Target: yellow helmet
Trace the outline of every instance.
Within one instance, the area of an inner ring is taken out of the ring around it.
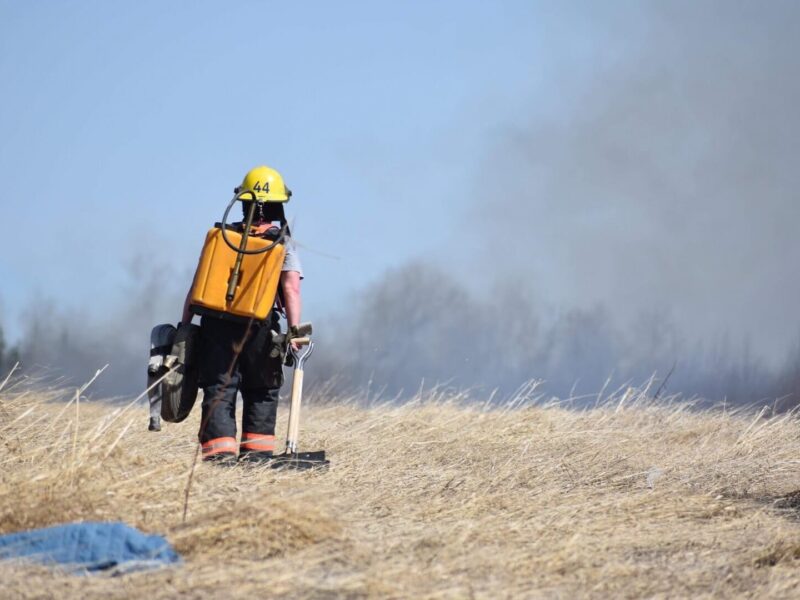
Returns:
[[[235,193],[252,192],[255,196],[255,200],[259,202],[287,202],[291,196],[291,191],[286,186],[282,177],[278,171],[266,166],[259,166],[250,170],[245,176],[240,186],[235,189]],[[246,200],[249,198],[242,198]]]

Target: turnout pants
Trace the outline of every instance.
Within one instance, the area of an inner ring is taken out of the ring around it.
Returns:
[[[235,410],[237,391],[241,391],[243,400],[242,433],[239,456],[270,456],[274,450],[276,414],[280,388],[283,382],[283,356],[270,357],[273,346],[273,332],[280,333],[279,316],[274,311],[265,322],[248,325],[205,316],[201,319],[199,374],[199,381],[204,391],[201,426],[199,434],[204,459],[222,459],[234,457],[237,451]]]

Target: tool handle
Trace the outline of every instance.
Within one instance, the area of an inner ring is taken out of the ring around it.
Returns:
[[[291,338],[291,342],[296,343],[294,344],[301,346],[308,345],[312,342],[310,337],[300,337],[298,338]]]
[[[299,430],[300,412],[302,399],[303,377],[303,370],[295,368],[293,372],[293,376],[288,430],[286,446],[287,453],[296,453],[298,444]]]

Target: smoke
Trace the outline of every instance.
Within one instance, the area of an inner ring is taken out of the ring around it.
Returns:
[[[179,289],[179,282],[190,281],[190,276],[180,273],[166,261],[142,254],[131,259],[123,270],[124,280],[110,302],[85,306],[79,309],[59,305],[52,299],[41,297],[31,303],[23,317],[24,327],[19,349],[23,366],[27,372],[45,372],[78,385],[88,381],[97,370],[107,365],[107,369],[89,391],[101,397],[111,394],[125,395],[140,392],[145,386],[150,329],[158,322],[176,322],[180,317],[185,290]]]
[[[800,239],[797,234],[800,140],[800,55],[796,36],[800,6],[795,3],[672,2],[599,19],[614,51],[597,59],[588,84],[563,87],[554,79],[550,93],[563,95],[559,119],[533,110],[523,122],[511,123],[490,148],[472,184],[476,196],[451,233],[449,247],[458,251],[391,271],[364,293],[352,314],[337,334],[336,359],[326,358],[329,372],[348,373],[357,386],[369,381],[385,385],[387,394],[416,389],[422,380],[509,390],[532,378],[542,378],[554,394],[598,391],[610,376],[614,383],[664,376],[675,366],[669,388],[710,398],[749,402],[793,392],[797,385],[797,360]]]
[[[570,115],[558,121],[530,119],[498,143],[480,174],[492,173],[492,216],[486,216],[486,200],[476,201],[469,219],[481,219],[492,240],[491,262],[546,293],[554,305],[586,308],[601,303],[617,318],[655,309],[667,312],[681,330],[706,339],[727,330],[742,338],[749,337],[769,362],[776,366],[793,342],[800,323],[795,305],[800,288],[796,267],[800,258],[800,241],[795,230],[800,172],[795,165],[800,152],[800,120],[796,108],[800,102],[800,54],[795,34],[800,8],[796,3],[698,3],[660,3],[644,14],[643,21],[621,19],[609,26],[611,35],[633,39],[622,58],[599,70],[589,85],[564,100]],[[636,36],[634,25],[644,28],[646,34]]]
[[[791,376],[800,370],[800,354],[786,364],[793,368],[775,372],[762,365],[746,343],[738,344],[725,335],[697,344],[680,335],[677,326],[662,312],[643,313],[623,328],[607,308],[599,305],[589,309],[572,308],[552,317],[543,317],[545,309],[513,281],[492,287],[491,293],[477,296],[442,268],[418,262],[387,271],[383,279],[362,291],[351,314],[322,323],[318,337],[320,342],[311,375],[316,382],[335,380],[342,389],[367,389],[386,398],[409,396],[425,385],[447,385],[461,389],[468,388],[484,398],[496,391],[501,399],[532,379],[542,380],[541,390],[546,394],[594,401],[601,389],[650,381],[654,391],[666,383],[666,390],[739,404],[753,404],[793,393],[799,379]]]

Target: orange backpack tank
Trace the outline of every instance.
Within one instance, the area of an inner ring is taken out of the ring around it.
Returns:
[[[190,310],[196,314],[204,314],[237,320],[265,320],[270,313],[275,301],[286,249],[282,243],[275,244],[273,248],[259,254],[247,254],[243,255],[233,300],[227,300],[228,283],[234,270],[237,254],[223,239],[221,228],[215,227],[208,231],[204,244],[190,298]],[[250,251],[262,249],[276,242],[271,240],[248,236],[246,249]],[[226,232],[229,241],[237,247],[241,242],[242,234],[229,228]]]

